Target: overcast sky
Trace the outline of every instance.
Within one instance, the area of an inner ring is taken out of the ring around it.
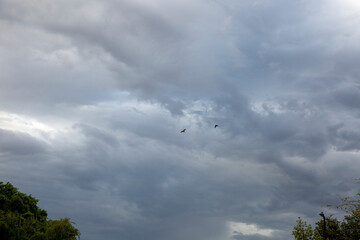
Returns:
[[[68,217],[75,221],[85,240],[145,240],[285,240],[291,238],[291,231],[299,215],[311,224],[319,219],[319,213],[340,214],[326,205],[339,203],[341,197],[355,194],[359,187],[355,179],[360,177],[360,3],[356,0],[321,0],[317,1],[259,0],[80,0],[44,1],[0,0],[0,181],[13,183],[21,191],[35,196],[52,219]]]

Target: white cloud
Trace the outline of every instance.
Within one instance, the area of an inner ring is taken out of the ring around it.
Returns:
[[[46,141],[46,138],[44,138],[44,134],[52,134],[56,132],[56,128],[52,127],[29,116],[1,111],[0,112],[0,127],[3,129],[25,133],[26,133],[34,137],[36,137]]]
[[[229,221],[228,224],[230,232],[230,236],[235,236],[239,234],[240,233],[244,235],[260,235],[268,237],[274,236],[272,235],[278,231],[279,230],[271,229],[261,228],[255,224],[249,224],[241,222],[235,222]]]

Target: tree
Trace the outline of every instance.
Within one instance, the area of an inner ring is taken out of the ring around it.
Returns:
[[[360,193],[358,193],[357,196],[353,197],[347,197],[342,199],[343,203],[340,205],[338,207],[344,210],[349,214],[344,217],[344,221],[340,224],[346,239],[360,239]]]
[[[293,229],[292,234],[296,240],[359,240],[360,238],[360,192],[354,197],[347,197],[342,199],[342,203],[337,207],[343,210],[347,213],[342,221],[337,220],[336,218],[332,218],[332,216],[326,216],[322,213],[319,215],[324,218],[314,224],[317,226],[313,229],[311,225],[307,223],[298,217],[297,224]]]
[[[315,231],[318,232],[321,237],[321,239],[338,240],[345,240],[343,232],[341,228],[340,223],[336,218],[332,218],[332,216],[328,216],[330,217],[323,217],[325,218],[317,222],[316,223]],[[325,225],[324,227],[324,219],[326,219],[325,222],[326,227]],[[326,229],[326,232],[324,232],[324,229]]]
[[[299,217],[297,221],[297,225],[294,228],[292,233],[295,239],[296,240],[319,240],[321,239],[319,234],[315,233],[313,229],[312,230],[312,226],[305,221],[304,221]]]
[[[48,222],[48,226],[46,231],[46,235],[48,240],[56,240],[60,239],[65,240],[75,240],[78,235],[80,234],[78,229],[75,228],[72,224],[72,223],[69,218],[64,218],[66,219],[55,220],[51,220]]]
[[[353,215],[345,216],[344,220],[341,224],[341,228],[344,234],[346,240],[347,239],[360,239],[360,218],[359,214],[355,215],[354,213]]]
[[[31,196],[20,192],[12,184],[0,182],[0,239],[15,240],[74,240],[78,238],[80,239],[80,233],[78,229],[74,227],[73,222],[68,218],[57,220],[53,220],[47,219],[47,212],[37,206],[38,200]]]

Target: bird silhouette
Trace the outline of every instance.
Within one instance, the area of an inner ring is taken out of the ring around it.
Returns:
[[[215,124],[214,128],[216,128],[220,125]]]
[[[185,133],[186,129],[184,129],[180,132],[182,133]]]

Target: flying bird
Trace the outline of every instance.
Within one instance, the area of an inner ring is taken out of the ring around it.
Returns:
[[[216,128],[220,125],[215,124],[214,128]]]
[[[186,129],[184,129],[180,132],[182,133],[185,133]]]

